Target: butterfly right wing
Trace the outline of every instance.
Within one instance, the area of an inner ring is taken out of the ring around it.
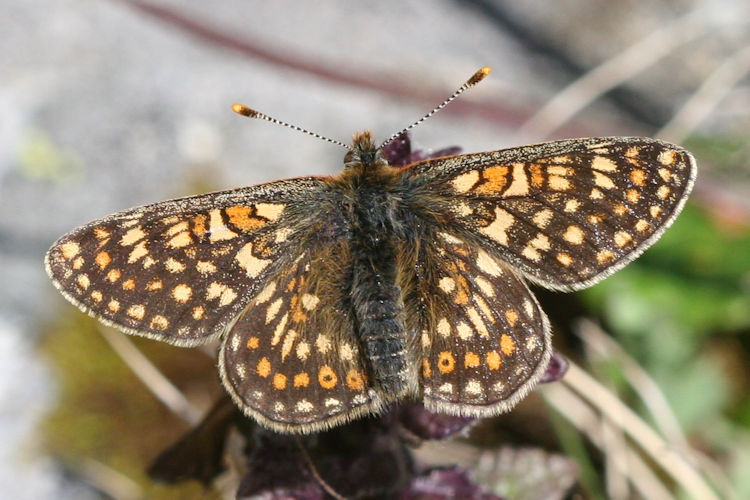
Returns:
[[[297,178],[227,191],[206,194],[157,203],[120,212],[87,224],[60,238],[50,249],[46,257],[46,268],[55,285],[68,300],[101,321],[131,334],[144,336],[183,346],[193,346],[217,337],[238,317],[255,293],[263,287],[268,275],[298,256],[306,241],[325,222],[323,205],[327,191],[327,181],[322,178]]]
[[[414,350],[420,354],[416,360],[420,365],[421,383],[425,407],[456,415],[482,417],[493,416],[511,409],[533,388],[545,371],[552,350],[549,321],[523,279],[512,269],[484,250],[446,232],[426,231],[419,246],[411,254],[412,281],[403,284],[409,295],[405,303],[408,309],[409,329],[419,335]]]

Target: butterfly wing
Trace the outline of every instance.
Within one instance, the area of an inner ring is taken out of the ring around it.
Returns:
[[[268,275],[285,264],[316,230],[317,221],[312,216],[326,197],[326,180],[317,178],[299,178],[222,192],[188,197],[131,209],[92,222],[60,238],[46,254],[46,268],[55,285],[68,300],[97,318],[128,333],[152,338],[183,346],[200,344],[220,335],[247,305],[254,293],[261,289]]]
[[[656,240],[680,212],[692,187],[696,173],[695,162],[688,152],[677,146],[653,139],[613,137],[567,140],[497,151],[441,158],[417,163],[404,171],[405,178],[422,184],[420,189],[433,199],[432,211],[443,225],[458,237],[482,247],[540,285],[555,289],[580,289],[595,283],[617,270],[638,256]]]
[[[416,274],[412,288],[418,299],[406,301],[409,318],[413,320],[412,330],[420,332],[419,346],[424,403],[429,408],[458,415],[491,416],[510,409],[529,392],[543,374],[551,354],[550,329],[547,318],[522,278],[507,266],[485,251],[447,233],[438,233],[430,238],[423,238],[414,267]]]
[[[349,239],[343,238],[312,247],[307,247],[295,262],[269,279],[264,289],[255,296],[247,310],[227,334],[220,353],[219,366],[224,385],[243,411],[267,426],[281,432],[307,433],[334,426],[380,407],[380,400],[368,383],[367,365],[363,361],[355,328],[355,320],[350,298],[352,261]]]

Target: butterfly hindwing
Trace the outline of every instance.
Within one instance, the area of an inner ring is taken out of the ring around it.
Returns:
[[[420,255],[420,267],[431,271],[417,281],[422,281],[421,297],[428,313],[421,317],[421,377],[425,405],[430,408],[455,414],[479,416],[494,415],[508,410],[530,391],[544,372],[551,353],[550,328],[546,317],[523,280],[510,269],[484,251],[446,233],[439,233],[432,243],[426,243]]]
[[[677,146],[653,139],[613,137],[567,140],[497,151],[441,158],[419,163],[404,171],[409,178],[425,178],[425,191],[440,200],[448,229],[481,246],[517,269],[528,278],[548,288],[576,289],[591,285],[617,270],[636,257],[655,241],[680,212],[695,179],[695,163],[690,154]]]
[[[243,310],[253,293],[261,287],[268,273],[289,257],[289,241],[305,231],[304,214],[324,189],[324,181],[314,178],[282,181],[224,192],[212,193],[157,203],[121,212],[90,223],[60,238],[50,249],[46,258],[47,271],[55,284],[70,301],[104,322],[131,333],[186,346],[199,344],[217,336]]]
[[[269,280],[265,287],[253,298],[247,310],[227,334],[220,355],[220,369],[225,386],[239,407],[265,425],[283,432],[310,432],[332,426],[378,408],[378,397],[370,388],[367,365],[362,356],[355,328],[355,320],[350,302],[350,288],[351,254],[348,240],[341,239],[316,248],[309,248],[291,265]]]

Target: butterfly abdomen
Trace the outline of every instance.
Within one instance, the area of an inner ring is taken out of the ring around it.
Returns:
[[[381,188],[373,186],[360,186],[357,195],[358,201],[353,211],[352,238],[353,260],[351,295],[361,347],[370,366],[369,370],[373,386],[381,393],[394,397],[401,395],[407,390],[408,370],[406,358],[407,342],[404,326],[402,292],[396,281],[397,269],[395,254],[392,210],[395,202]]]

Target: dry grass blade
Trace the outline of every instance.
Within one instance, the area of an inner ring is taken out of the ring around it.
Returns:
[[[718,497],[702,475],[679,453],[659,436],[652,428],[608,390],[571,361],[568,372],[559,384],[552,384],[542,389],[542,393],[549,400],[550,392],[554,392],[557,387],[565,386],[573,390],[577,396],[584,399],[604,417],[619,425],[622,431],[634,441],[642,451],[646,454],[686,492],[702,500],[718,500]],[[563,404],[557,408],[568,419],[568,413]],[[586,432],[590,432],[584,427],[580,427]]]
[[[560,91],[518,129],[514,142],[524,142],[531,138],[537,140],[548,136],[568,121],[583,108],[611,89],[623,83],[681,46],[716,28],[713,24],[705,21],[705,13],[701,10],[697,9],[682,17],[678,18],[617,54],[590,71]]]
[[[745,78],[750,71],[750,46],[746,46],[727,58],[703,83],[666,125],[655,134],[657,137],[676,142],[682,142],[717,106],[737,84]]]
[[[569,421],[595,445],[601,449],[605,449],[600,423],[603,417],[598,413],[573,391],[561,384],[549,384],[544,390],[544,396],[546,401]],[[672,500],[674,496],[644,460],[639,453],[628,444],[623,450],[624,455],[613,459],[613,465],[619,468],[620,473],[627,477],[636,491],[644,498],[650,500]]]
[[[123,335],[109,328],[103,326],[98,328],[103,337],[134,373],[155,396],[175,414],[193,426],[201,420],[201,414],[173,384],[143,355],[131,341]]]

